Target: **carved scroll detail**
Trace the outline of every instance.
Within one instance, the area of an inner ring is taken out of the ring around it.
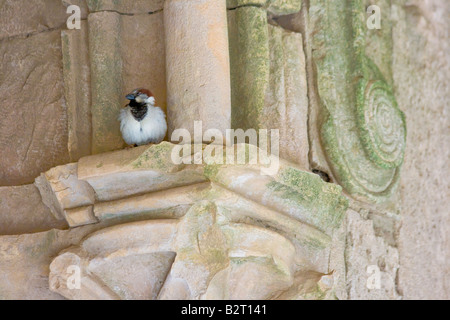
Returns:
[[[397,105],[393,90],[376,65],[365,53],[366,42],[365,9],[362,1],[335,1],[313,0],[310,5],[309,14],[312,42],[312,59],[317,72],[317,86],[320,99],[317,123],[323,148],[329,165],[334,177],[354,198],[369,202],[380,203],[388,201],[396,190],[401,165],[403,161],[406,139],[406,127],[404,115]]]

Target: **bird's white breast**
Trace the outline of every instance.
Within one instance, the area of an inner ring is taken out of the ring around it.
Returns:
[[[164,112],[158,107],[149,106],[147,113],[143,120],[137,121],[133,116],[131,112],[131,108],[127,107],[121,110],[119,118],[121,124],[120,127],[125,142],[130,145],[143,145],[151,143],[160,143],[165,137],[167,130],[166,118]]]

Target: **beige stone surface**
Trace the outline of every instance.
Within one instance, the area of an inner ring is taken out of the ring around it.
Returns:
[[[212,194],[220,194],[221,196],[214,201],[218,208],[218,212],[223,215],[230,221],[236,223],[244,223],[275,230],[291,241],[296,249],[295,264],[306,270],[315,270],[319,272],[326,273],[332,270],[329,265],[330,253],[328,249],[331,243],[330,237],[315,228],[296,219],[280,213],[272,209],[240,196],[217,185],[213,184],[211,191]]]
[[[149,219],[167,219],[178,218],[184,215],[194,202],[201,198],[201,194],[205,189],[209,187],[209,183],[202,183],[189,186],[154,192],[140,196],[131,197],[124,199],[106,202],[97,203],[94,207],[94,212],[96,217],[101,220],[117,218],[130,218],[134,216],[144,216]]]
[[[64,211],[64,216],[66,220],[71,228],[97,223],[98,221],[94,215],[93,208],[93,206],[83,206],[85,207],[81,207],[73,209],[68,209]]]
[[[400,255],[400,266],[398,284],[399,292],[407,299],[450,299],[450,219],[449,167],[449,101],[450,66],[449,55],[450,49],[449,24],[450,6],[448,1],[442,0],[434,1],[395,1],[392,9],[395,20],[393,35],[394,43],[393,72],[397,99],[401,109],[405,112],[408,130],[407,148],[401,179],[401,189],[402,225],[398,239]]]
[[[187,167],[183,164],[177,165],[173,163],[171,156],[174,145],[167,142],[164,142],[158,145],[140,147],[129,150],[124,150],[82,158],[79,163],[78,170],[78,178],[89,183],[95,191],[97,199],[101,201],[114,200],[124,198],[128,196],[167,189],[175,187],[199,183],[207,180],[203,175],[203,170],[201,165],[195,165]]]
[[[347,230],[346,249],[345,253],[346,257],[346,280],[349,300],[391,300],[400,299],[401,297],[396,288],[398,273],[400,266],[398,249],[390,246],[382,238],[375,235],[372,221],[363,219],[358,212],[348,209],[346,221]],[[373,277],[377,276],[374,270],[379,271],[380,288],[376,287],[376,282],[372,282]]]
[[[450,4],[445,0],[365,0],[363,5],[376,4],[382,7],[382,30],[367,33],[367,55],[377,63],[389,83],[393,82],[400,109],[406,113],[408,141],[400,185],[400,195],[389,208],[350,201],[351,208],[344,213],[347,203],[338,185],[324,182],[304,169],[317,168],[330,173],[317,130],[310,130],[308,140],[305,127],[320,117],[309,26],[304,21],[311,1],[304,1],[302,12],[281,16],[299,10],[300,0],[169,0],[164,1],[60,0],[0,0],[0,285],[0,299],[244,299],[450,299],[449,183],[448,110]],[[232,54],[241,49],[246,53],[245,77],[234,74],[233,86],[247,89],[258,101],[255,117],[240,117],[238,122],[280,128],[282,157],[280,173],[272,177],[260,175],[261,166],[174,165],[170,158],[173,145],[166,143],[110,153],[102,152],[123,148],[116,115],[126,102],[124,95],[136,87],[149,87],[162,109],[168,108],[170,127],[192,129],[194,120],[204,120],[203,129],[216,128],[222,131],[230,127],[230,78],[227,30],[233,32]],[[83,20],[88,18],[88,4],[92,13],[80,30],[63,30],[69,4],[81,5]],[[67,286],[69,265],[82,269],[82,290],[70,290]],[[380,269],[380,288],[368,288],[369,268]],[[244,28],[238,29],[236,23],[238,14]],[[91,128],[91,99],[93,103],[93,133]],[[239,9],[228,10],[228,29],[225,5]]]
[[[221,201],[201,200],[192,205],[183,217],[168,220],[160,219],[120,224],[94,232],[84,239],[78,246],[70,247],[60,253],[50,264],[50,289],[69,299],[262,299],[320,299],[333,297],[334,273],[324,273],[310,270],[306,264],[299,264],[299,258],[310,259],[310,263],[318,268],[318,255],[327,256],[327,251],[315,248],[317,256],[306,257],[296,242],[298,233],[305,232],[290,226],[292,234],[286,234],[278,229],[255,225],[254,221],[248,220],[233,222],[228,219],[233,217],[225,207],[223,203],[236,203],[235,199],[230,198],[224,190]],[[78,267],[81,272],[81,290],[69,290],[67,270],[74,266]],[[250,206],[240,204],[241,210],[255,210]],[[210,195],[218,193],[216,188]],[[202,199],[208,198],[207,192]],[[256,210],[257,216],[261,210]]]
[[[121,1],[113,0],[86,0],[87,3],[91,12],[104,11],[115,11],[120,13],[129,14],[144,14],[162,10],[164,4],[164,0],[119,0]]]
[[[56,255],[64,249],[79,242],[85,236],[93,231],[93,227],[87,227],[64,231],[53,230],[45,232],[33,234],[27,234],[15,236],[0,236],[0,271],[0,300],[59,300],[64,298],[60,295],[49,290],[49,280],[50,264]],[[71,275],[66,273],[67,277]]]
[[[98,279],[87,273],[82,264],[84,261],[77,255],[69,252],[63,254],[51,263],[50,268],[50,272],[49,285],[51,290],[60,294],[60,296],[70,299],[79,300],[119,300],[119,297],[103,283]],[[77,287],[77,280],[71,279],[77,274],[79,274],[79,287]]]
[[[95,193],[91,186],[86,182],[78,179],[78,163],[55,167],[43,174],[36,180],[35,184],[38,188],[42,197],[43,201],[51,210],[55,217],[62,218],[64,209],[71,209],[94,204],[95,200]]]
[[[4,187],[0,187],[0,235],[9,235],[29,233],[46,231],[55,228],[67,228],[67,223],[63,220],[59,220],[54,217],[48,207],[43,203],[38,189],[33,185],[24,185],[26,186]]]
[[[88,33],[88,26],[87,21],[81,21],[81,30],[63,30],[61,34],[62,40],[63,64],[65,101],[67,106],[68,128],[68,149],[70,156],[70,161],[74,162],[79,160],[80,158],[91,154],[92,127],[91,112],[90,71]]]
[[[86,20],[89,13],[88,1],[84,0],[61,0],[67,12],[67,8],[71,5],[75,5],[79,7],[81,11],[81,18],[84,20]],[[69,15],[68,13],[67,18]]]
[[[266,93],[266,100],[263,112],[263,123],[262,127],[280,129],[280,157],[284,159],[300,165],[305,169],[309,169],[309,144],[307,131],[308,111],[308,86],[306,80],[306,73],[305,56],[303,50],[303,42],[301,33],[287,32],[281,28],[269,25],[269,44],[271,59],[270,65],[271,70],[270,74],[269,87]]]
[[[67,141],[68,137],[66,109],[63,98],[63,85],[61,43],[60,31],[56,30],[40,33],[26,38],[2,39],[0,45],[0,94],[1,98],[0,121],[0,147],[1,151],[0,164],[0,185],[18,185],[30,183],[42,172],[47,170],[54,166],[68,162]]]
[[[175,252],[157,252],[140,255],[135,255],[124,257],[115,257],[106,261],[97,261],[89,266],[90,271],[96,276],[103,280],[106,285],[114,291],[122,300],[155,300],[168,273],[175,257]]]
[[[0,39],[21,35],[25,35],[39,32],[50,29],[62,27],[66,22],[67,18],[69,17],[66,13],[66,9],[61,0],[37,0],[33,1],[23,0],[0,0]]]
[[[166,43],[167,89],[169,137],[175,129],[183,128],[189,130],[193,138],[194,131],[194,120],[203,121],[203,132],[210,128],[219,130],[225,136],[225,130],[230,128],[231,107],[230,96],[230,75],[226,7],[225,1],[219,0],[166,0],[164,10],[164,16]]]
[[[91,13],[88,18],[89,28],[89,48],[91,67],[91,86],[92,102],[91,106],[92,120],[92,154],[96,154],[123,148],[125,144],[120,133],[120,124],[118,120],[118,116],[124,99],[122,92],[123,81],[121,75],[122,73],[121,44],[121,15],[115,12],[102,11],[102,12]]]

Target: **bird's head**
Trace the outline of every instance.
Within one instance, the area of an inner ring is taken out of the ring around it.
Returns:
[[[155,105],[155,99],[153,95],[150,90],[139,88],[140,89],[136,89],[125,97],[132,102],[136,102],[139,104],[146,104]]]

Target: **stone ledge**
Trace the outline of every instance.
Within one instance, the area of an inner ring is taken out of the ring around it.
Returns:
[[[70,299],[126,299],[134,297],[149,299],[199,299],[236,298],[268,299],[280,296],[286,297],[333,296],[334,278],[329,269],[333,234],[341,225],[348,203],[339,186],[325,182],[317,175],[304,171],[295,165],[272,155],[266,155],[255,145],[238,144],[231,147],[198,145],[182,156],[183,164],[175,164],[172,157],[186,148],[168,142],[84,157],[78,163],[54,168],[42,175],[37,183],[49,204],[64,217],[72,228],[90,224],[115,225],[93,233],[74,247],[64,250],[50,265],[50,289]],[[81,291],[74,292],[65,287],[69,262],[81,269],[83,276]],[[241,287],[239,279],[250,271],[257,279],[262,279],[255,288]],[[230,153],[238,154],[244,152],[244,164],[219,164],[231,160]],[[278,163],[280,167],[269,175],[267,169]],[[125,271],[139,265],[137,274]],[[151,286],[144,281],[142,277],[151,277]],[[317,276],[305,277],[312,269]],[[156,273],[146,274],[152,268],[158,268]],[[190,164],[199,159],[205,164]],[[305,288],[300,292],[294,292],[297,287]]]
[[[272,219],[272,223],[281,225],[286,217],[293,220],[285,225],[299,223],[298,230],[304,229],[306,235],[300,235],[299,239],[312,247],[323,248],[329,245],[329,237],[340,225],[348,204],[339,186],[322,181],[319,176],[302,170],[291,163],[272,156],[264,158],[260,149],[252,145],[242,144],[227,148],[217,145],[214,159],[208,154],[211,150],[201,145],[203,161],[210,164],[173,164],[172,153],[177,154],[179,146],[166,142],[156,145],[146,146],[85,157],[75,164],[57,167],[41,175],[36,182],[45,203],[58,218],[65,217],[71,227],[117,218],[124,222],[135,217],[146,219],[181,218],[194,203],[207,199],[221,203],[221,209],[230,205],[230,196],[243,200],[240,215],[246,216],[245,211],[260,210],[252,205],[244,205],[245,201],[253,202],[281,217]],[[221,162],[219,152],[223,152],[223,163],[230,152],[237,152],[239,147],[246,153],[247,164],[238,165],[216,164],[211,161]],[[279,171],[272,176],[262,174],[269,164],[279,162]],[[192,148],[190,153],[183,158],[186,163],[193,163],[198,155],[191,152],[197,148]],[[251,155],[259,155],[260,160],[267,165],[255,164]],[[287,227],[286,231],[291,234],[297,234],[291,227]]]

